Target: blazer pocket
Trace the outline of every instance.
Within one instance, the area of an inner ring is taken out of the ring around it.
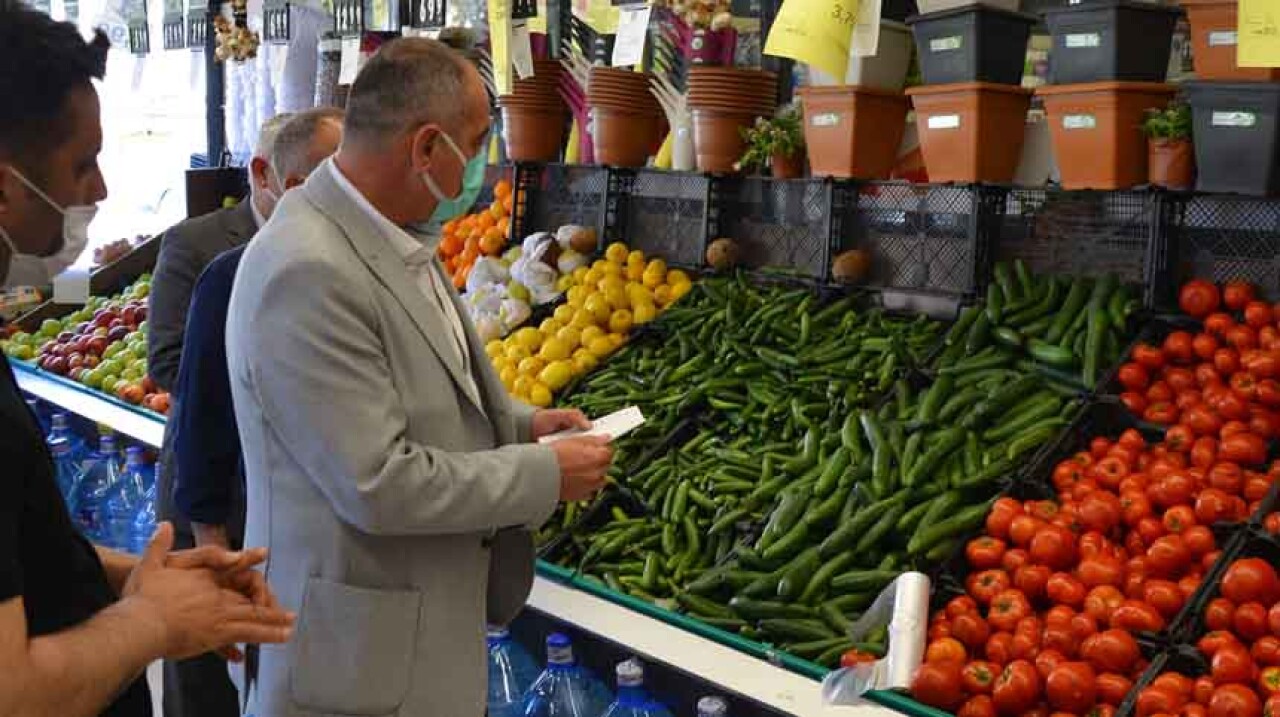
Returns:
[[[330,714],[371,716],[388,715],[399,709],[409,690],[419,631],[418,627],[422,596],[419,591],[399,591],[362,588],[310,577],[305,588],[293,649],[295,656],[290,674],[290,696],[297,706],[307,710]]]

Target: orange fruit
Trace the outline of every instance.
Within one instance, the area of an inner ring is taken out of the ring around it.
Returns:
[[[495,221],[503,218],[505,214],[500,202],[495,201],[488,209],[488,213],[492,215]]]
[[[502,198],[501,201],[503,210],[506,215],[511,215],[513,207],[513,202],[512,198],[509,194],[508,196]]]
[[[495,184],[493,189],[494,197],[503,198],[511,196],[512,192],[512,185],[507,179],[500,179]]]
[[[456,255],[461,252],[464,247],[464,243],[462,238],[455,234],[447,233],[443,238],[440,245],[440,251],[447,257],[451,257]]]
[[[452,278],[454,287],[459,290],[465,289],[467,278],[469,273],[470,267],[463,267],[454,273]]]
[[[476,224],[477,228],[481,230],[488,229],[496,224],[496,219],[491,212],[481,212],[478,216]]]
[[[495,256],[500,253],[506,242],[505,238],[500,231],[495,228],[486,231],[484,238],[480,241],[480,248],[483,253],[489,256]]]
[[[483,232],[476,232],[467,237],[464,243],[464,251],[471,250],[479,250],[480,239],[483,237]]]
[[[477,246],[469,246],[459,255],[461,264],[468,266],[473,265],[479,255],[479,247]]]
[[[504,238],[510,239],[511,223],[509,218],[504,218],[499,224]]]

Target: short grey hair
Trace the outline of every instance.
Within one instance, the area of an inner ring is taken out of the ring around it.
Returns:
[[[318,165],[317,159],[310,156],[311,145],[317,132],[322,125],[329,122],[342,124],[344,114],[342,110],[330,107],[320,107],[296,113],[280,128],[274,140],[270,158],[270,163],[281,181],[292,175],[307,177]]]
[[[413,126],[429,122],[450,126],[459,123],[464,113],[462,101],[465,61],[455,50],[440,42],[425,38],[400,38],[383,45],[361,70],[350,90],[346,106],[345,137],[353,141],[379,147],[389,139]]]
[[[271,161],[272,147],[279,132],[288,121],[293,117],[294,113],[285,112],[276,115],[266,120],[260,128],[253,156],[264,160]]]

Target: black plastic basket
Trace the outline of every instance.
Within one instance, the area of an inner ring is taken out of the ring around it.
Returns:
[[[707,201],[710,179],[704,175],[647,170],[626,171],[614,169],[618,177],[619,203],[617,209],[619,226],[615,233],[618,239],[648,254],[662,257],[671,265],[697,269],[703,267],[707,232]]]
[[[1160,651],[1151,661],[1147,668],[1135,683],[1129,694],[1116,711],[1116,717],[1130,717],[1136,714],[1137,699],[1143,689],[1149,686],[1163,673],[1172,671],[1194,678],[1210,672],[1208,662],[1195,650],[1181,645]]]
[[[1125,283],[1143,288],[1144,305],[1153,306],[1159,296],[1167,295],[1167,253],[1161,219],[1163,208],[1159,193],[1147,191],[1081,192],[1023,188],[1005,189],[992,187],[987,190],[1004,196],[996,201],[997,213],[991,226],[991,256],[993,262],[1022,259],[1033,272],[1088,276],[1112,273]]]
[[[515,199],[513,210],[512,242],[519,242],[530,233],[537,231],[554,231],[561,226],[571,224],[595,228],[602,237],[606,224],[608,184],[608,170],[604,167],[551,164],[532,164],[518,163],[515,170]]]
[[[1280,300],[1280,202],[1268,199],[1223,195],[1170,195],[1173,221],[1169,231],[1170,254],[1173,284],[1161,298],[1160,306],[1176,307],[1176,285],[1195,276],[1216,281],[1240,279],[1253,283],[1267,299]]]
[[[1192,646],[1208,631],[1204,623],[1204,612],[1210,601],[1219,596],[1221,581],[1226,571],[1235,560],[1248,557],[1262,557],[1273,565],[1280,561],[1280,542],[1254,527],[1243,531],[1237,531],[1228,544],[1223,548],[1221,556],[1210,571],[1205,574],[1199,590],[1189,599],[1173,625],[1176,642]]]
[[[830,239],[833,231],[834,181],[818,179],[777,181],[759,177],[715,179],[710,201],[718,203],[718,236],[732,238],[740,245],[740,264],[750,269],[785,268],[800,276],[824,281],[829,275]]]

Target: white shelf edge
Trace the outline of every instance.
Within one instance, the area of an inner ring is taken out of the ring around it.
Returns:
[[[67,411],[107,426],[118,432],[158,449],[162,444],[165,426],[164,421],[144,415],[82,390],[65,384],[61,381],[32,372],[15,365],[12,371],[21,390]]]
[[[527,606],[547,615],[628,647],[642,656],[673,666],[723,689],[755,700],[775,709],[802,717],[890,717],[902,714],[892,709],[869,702],[855,706],[827,706],[822,703],[819,682],[603,599],[561,584],[539,575],[535,579]]]

